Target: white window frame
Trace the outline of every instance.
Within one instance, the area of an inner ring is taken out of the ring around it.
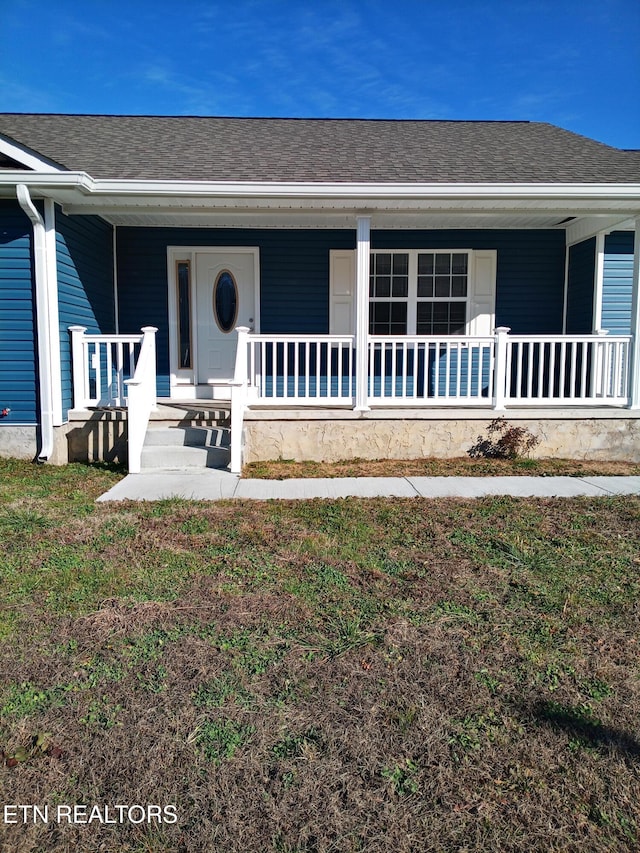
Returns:
[[[421,249],[377,249],[371,250],[371,255],[408,255],[408,292],[406,297],[369,297],[370,303],[387,303],[394,302],[407,304],[407,329],[404,335],[411,336],[417,335],[417,308],[419,303],[465,303],[465,333],[469,334],[470,304],[472,300],[473,250],[467,249],[441,249],[423,248]],[[418,288],[418,256],[423,254],[444,255],[451,256],[455,254],[467,256],[467,293],[465,297],[448,296],[444,297],[419,297],[417,292]]]
[[[494,334],[497,267],[497,249],[433,248],[428,246],[417,249],[380,248],[371,250],[372,253],[403,253],[409,255],[409,289],[413,288],[413,300],[408,295],[407,335],[412,334],[409,329],[416,330],[417,314],[417,258],[419,254],[432,253],[467,254],[469,258],[468,267],[465,334],[469,336],[488,336]],[[329,315],[330,334],[355,334],[355,305],[356,293],[355,270],[355,250],[330,250]],[[440,300],[448,302],[459,297],[424,298],[428,301]],[[367,281],[367,300],[369,294]]]

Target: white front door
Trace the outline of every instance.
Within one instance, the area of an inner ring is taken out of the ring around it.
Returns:
[[[236,326],[256,327],[256,309],[255,253],[229,250],[219,251],[208,250],[196,253],[196,288],[197,370],[197,384],[208,384],[233,379],[237,342]]]

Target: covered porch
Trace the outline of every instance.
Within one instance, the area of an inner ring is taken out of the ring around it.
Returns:
[[[640,352],[638,346],[638,223],[621,199],[545,197],[534,187],[529,198],[449,199],[447,213],[443,197],[416,200],[377,199],[378,212],[364,215],[353,209],[355,202],[333,197],[297,202],[297,215],[275,212],[273,199],[250,212],[235,213],[232,228],[219,211],[185,214],[167,212],[136,214],[139,225],[133,228],[126,204],[108,211],[116,223],[114,245],[120,329],[153,322],[136,334],[98,335],[76,326],[72,331],[74,409],[120,405],[128,408],[130,471],[135,471],[149,416],[157,398],[175,401],[227,401],[231,410],[231,471],[241,471],[246,424],[280,411],[299,424],[308,412],[309,420],[345,420],[345,412],[375,420],[376,413],[395,412],[395,419],[458,418],[461,411],[490,418],[503,413],[568,414],[571,419],[640,408]],[[635,238],[633,285],[625,334],[603,327],[602,292],[596,280],[603,262],[605,233],[622,227]],[[226,305],[215,296],[224,275],[238,287]],[[583,260],[593,247],[593,269]],[[210,353],[217,369],[205,366]],[[444,258],[449,272],[437,271]],[[145,297],[152,310],[142,311]]]

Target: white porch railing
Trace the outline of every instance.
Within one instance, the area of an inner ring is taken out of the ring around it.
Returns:
[[[141,452],[151,412],[156,404],[156,368],[155,327],[144,327],[139,335],[86,335],[86,327],[74,326],[69,329],[71,336],[71,346],[74,408],[78,410],[99,406],[127,406],[128,450],[128,467],[130,473],[138,473],[140,469]]]
[[[442,336],[368,336],[367,402],[369,406],[482,406],[502,411],[506,406],[539,405],[600,405],[623,406],[629,403],[629,372],[632,336],[578,335],[508,335],[509,329],[501,327],[491,336]],[[311,335],[253,335],[244,330],[240,336],[236,372],[235,385],[246,383],[246,404],[279,405],[353,405],[355,394],[355,336]]]
[[[631,336],[613,336],[603,335],[525,336],[513,335],[506,339],[506,367],[504,381],[505,405],[627,405],[629,401],[629,387]]]
[[[431,406],[450,405],[492,405],[494,390],[494,359],[495,337],[446,336],[441,338],[418,336],[414,337],[392,338],[385,336],[369,336],[368,405],[427,405]]]
[[[126,406],[126,380],[133,376],[144,334],[130,335],[114,335],[86,334],[86,327],[72,325],[69,329],[71,337],[73,387],[73,404],[75,409],[82,409],[99,406]]]
[[[355,392],[355,356],[353,336],[319,335],[247,335],[247,362],[250,399],[255,400],[255,391],[260,401],[276,404],[311,405],[324,404],[351,405]]]

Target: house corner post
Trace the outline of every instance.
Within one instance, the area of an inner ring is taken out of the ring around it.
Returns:
[[[229,469],[231,473],[239,475],[242,470],[242,439],[244,413],[247,403],[248,369],[248,360],[247,353],[250,329],[244,326],[236,327],[238,338],[233,382],[231,388],[231,424],[230,447],[230,460]]]
[[[631,348],[629,401],[629,409],[640,410],[640,217],[635,219],[634,236],[634,257],[632,295],[631,330],[632,339]]]
[[[87,328],[82,326],[69,326],[69,330],[71,337],[72,371],[73,393],[73,405],[74,409],[79,410],[85,409],[88,396],[86,384],[87,380],[86,357],[84,342],[84,338]]]
[[[356,314],[355,403],[354,410],[362,412],[370,410],[368,404],[368,367],[369,291],[370,251],[371,216],[357,216],[356,285]]]
[[[506,411],[507,385],[507,361],[508,335],[510,331],[510,327],[501,326],[496,328],[494,332],[495,344],[494,373],[493,404],[493,409],[497,411]]]

